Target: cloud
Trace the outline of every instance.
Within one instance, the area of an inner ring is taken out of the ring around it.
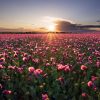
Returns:
[[[12,28],[0,27],[0,32],[26,32],[33,31],[31,29],[19,28]]]
[[[57,19],[56,21],[55,19],[56,26],[56,30],[62,32],[62,31],[65,32],[79,32],[92,31],[96,31],[100,30],[100,25],[80,25],[82,24],[78,25],[80,24],[75,24],[75,23],[69,20],[63,19]],[[100,20],[97,21],[100,23]]]
[[[95,21],[99,23],[100,23],[100,20]]]
[[[56,25],[56,30],[59,31],[63,31],[64,32],[69,31],[73,31],[78,30],[77,24],[75,24],[71,21],[62,19],[57,20],[55,21]]]

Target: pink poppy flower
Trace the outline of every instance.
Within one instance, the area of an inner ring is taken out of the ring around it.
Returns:
[[[8,95],[6,94],[11,94],[13,92],[10,90],[5,90],[1,93]]]
[[[28,70],[30,73],[33,73],[35,69],[34,67],[29,67]]]
[[[87,66],[83,65],[81,65],[81,70],[87,70]]]
[[[0,89],[4,88],[3,87],[1,83],[0,85]]]
[[[5,67],[1,65],[0,64],[0,69],[3,69]]]
[[[93,82],[91,81],[90,81],[87,83],[88,87],[92,87],[93,86]]]
[[[34,69],[34,74],[37,78],[39,74],[40,76],[43,72],[44,71],[40,69],[36,69],[35,71]]]
[[[61,64],[58,64],[57,67],[58,70],[64,70],[65,68],[65,66]]]
[[[26,62],[28,60],[27,57],[23,57],[23,61]]]
[[[82,97],[87,97],[87,94],[86,93],[82,93]]]
[[[71,68],[67,65],[65,65],[65,67],[64,71],[67,72],[71,71]]]
[[[49,100],[48,95],[46,94],[42,94],[42,100]]]
[[[97,77],[93,76],[91,76],[91,80],[93,81],[97,80]]]

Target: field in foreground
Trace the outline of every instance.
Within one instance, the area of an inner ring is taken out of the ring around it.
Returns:
[[[0,100],[100,100],[100,34],[58,34],[60,35],[54,34],[38,34],[34,35],[30,34],[0,34]]]

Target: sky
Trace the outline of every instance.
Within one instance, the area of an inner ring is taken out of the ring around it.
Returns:
[[[51,18],[58,19],[56,20],[61,19],[71,21],[78,24],[89,25],[95,25],[99,23],[96,21],[100,20],[100,0],[0,0],[0,27],[7,28],[23,28],[32,29],[40,27],[45,27],[47,25],[45,21],[43,20],[49,20]],[[44,19],[48,17],[49,17],[49,19]]]

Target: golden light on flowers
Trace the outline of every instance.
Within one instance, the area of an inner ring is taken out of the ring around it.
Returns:
[[[50,44],[51,42],[52,44],[53,40],[55,40],[60,37],[58,36],[60,35],[53,33],[55,32],[49,32],[47,35],[47,39]]]

